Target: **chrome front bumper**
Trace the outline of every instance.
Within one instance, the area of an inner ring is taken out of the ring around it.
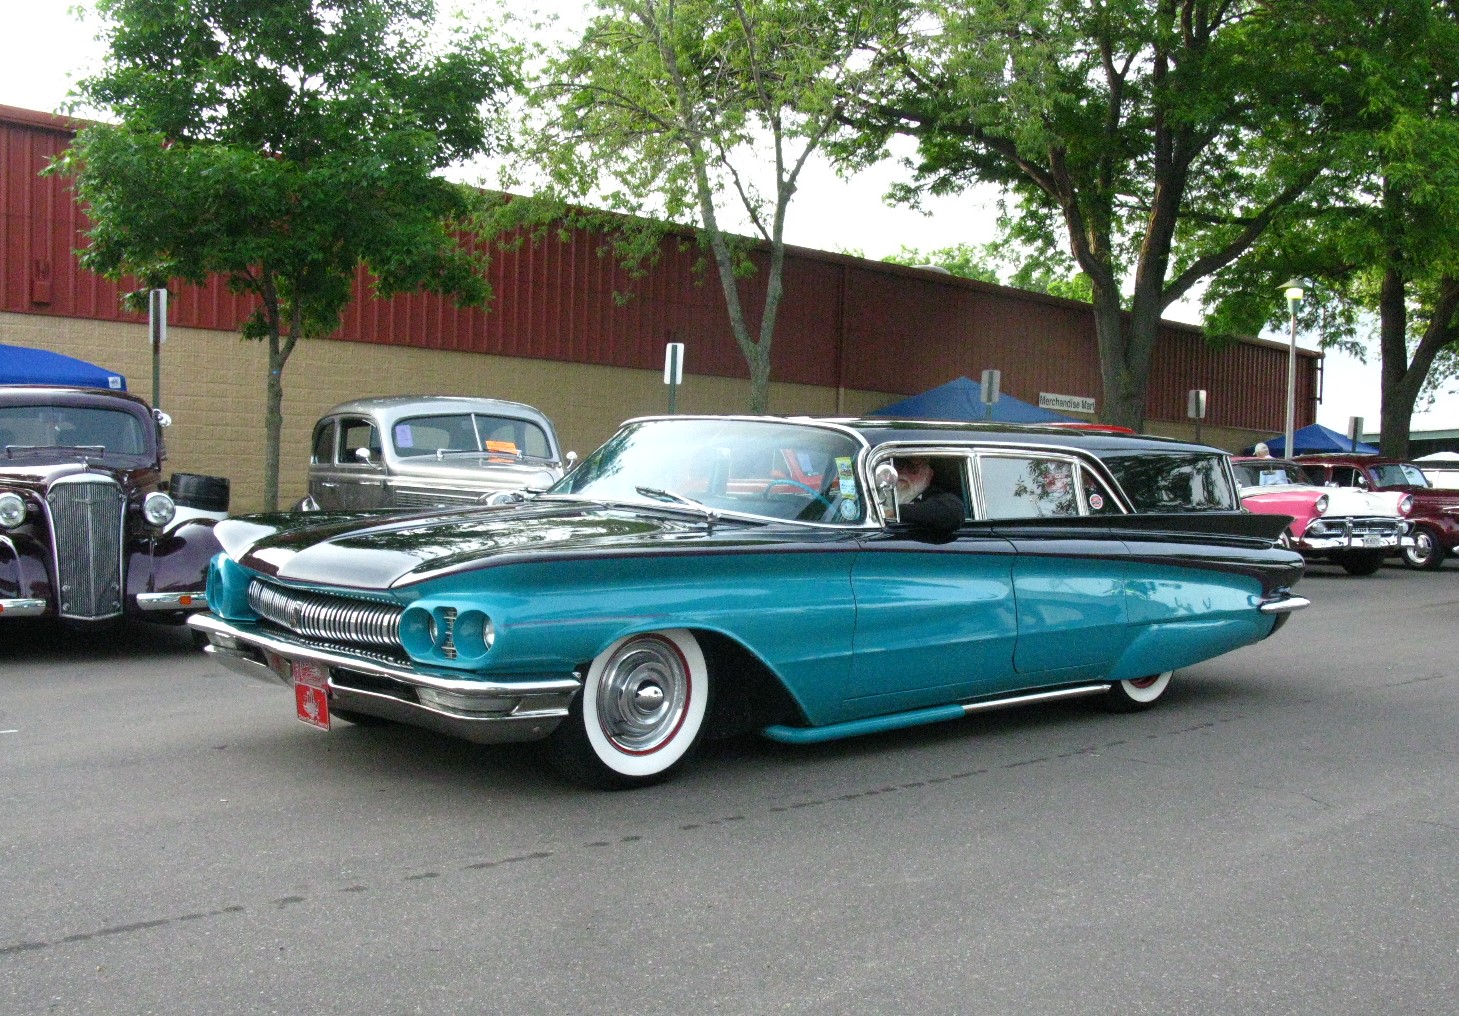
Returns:
[[[47,600],[37,598],[15,598],[13,599],[0,599],[0,618],[11,618],[38,617],[44,615],[47,607]]]
[[[464,680],[455,672],[419,669],[408,664],[327,647],[257,625],[224,621],[209,613],[191,615],[187,623],[210,640],[203,652],[227,668],[250,678],[293,687],[292,662],[310,662],[327,669],[330,707],[417,726],[478,743],[499,743],[546,738],[567,714],[572,698],[581,686],[581,675],[526,675],[510,680]]]

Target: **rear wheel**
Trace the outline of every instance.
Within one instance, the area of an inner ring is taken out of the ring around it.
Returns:
[[[1174,671],[1166,671],[1161,673],[1140,678],[1115,682],[1103,698],[1105,708],[1114,712],[1134,712],[1150,708],[1162,697],[1168,687]]]
[[[1414,546],[1403,548],[1401,556],[1405,565],[1411,568],[1422,570],[1435,570],[1441,566],[1446,553],[1433,530],[1420,525],[1414,532]]]
[[[1381,566],[1386,556],[1384,552],[1366,552],[1355,551],[1335,555],[1337,563],[1350,575],[1359,576],[1366,576],[1374,574]]]
[[[568,779],[600,789],[623,789],[656,783],[670,776],[691,755],[703,732],[709,703],[710,687],[704,655],[694,635],[684,628],[628,636],[612,644],[592,662],[582,688],[547,745],[553,765]]]

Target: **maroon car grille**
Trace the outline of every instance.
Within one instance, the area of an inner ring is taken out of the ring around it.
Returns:
[[[59,612],[62,617],[88,620],[117,616],[122,612],[123,576],[122,549],[125,497],[119,485],[107,477],[88,475],[62,478],[50,487],[47,498],[52,527],[59,594]]]

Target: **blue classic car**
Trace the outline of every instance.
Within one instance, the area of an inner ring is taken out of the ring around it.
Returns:
[[[409,723],[480,742],[544,740],[559,771],[592,786],[623,787],[659,781],[683,764],[703,737],[753,731],[783,742],[806,743],[945,720],[1009,705],[1090,695],[1116,710],[1146,709],[1162,696],[1174,670],[1265,638],[1307,601],[1289,591],[1302,575],[1302,558],[1278,544],[1285,518],[1243,513],[1227,455],[1209,447],[1111,432],[904,421],[675,416],[633,420],[544,494],[509,505],[405,516],[355,512],[257,515],[218,523],[219,554],[207,582],[210,613],[191,618],[215,660],[246,674],[294,688],[298,718],[327,730],[333,720]]]

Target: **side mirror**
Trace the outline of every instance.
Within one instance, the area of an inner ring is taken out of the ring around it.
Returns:
[[[153,408],[153,415],[159,427],[165,428],[171,426],[172,422],[171,416],[165,412],[157,408]]]
[[[368,464],[373,462],[373,458],[371,450],[366,447],[359,447],[353,450],[353,455],[356,460],[363,463]]]
[[[895,466],[889,461],[884,461],[875,467],[873,478],[875,494],[884,518],[890,521],[900,521],[899,512],[896,500],[896,486],[898,475]]]

